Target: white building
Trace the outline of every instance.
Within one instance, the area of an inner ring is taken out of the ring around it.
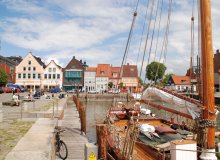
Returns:
[[[51,60],[49,64],[48,64],[44,70],[43,77],[42,86],[44,90],[48,90],[52,88],[59,87],[57,88],[61,88],[63,83],[63,76],[62,67],[60,67],[60,66],[56,64],[54,60]]]
[[[87,71],[84,71],[84,87],[85,91],[95,91],[96,89],[96,68],[94,67],[89,67],[85,70]]]

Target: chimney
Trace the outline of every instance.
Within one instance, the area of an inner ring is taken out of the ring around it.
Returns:
[[[216,49],[216,54],[220,54],[219,52],[219,48],[217,51]]]
[[[84,61],[84,65],[86,65],[86,61]]]
[[[75,59],[75,56],[73,56],[73,59]]]
[[[82,58],[80,61],[81,65],[82,63]]]
[[[126,64],[129,66],[129,63]]]

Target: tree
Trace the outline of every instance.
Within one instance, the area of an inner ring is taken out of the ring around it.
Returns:
[[[139,84],[141,85],[145,84],[144,83],[141,77],[138,77],[139,81]]]
[[[119,86],[122,90],[123,84],[123,83],[122,81],[119,85]]]
[[[169,73],[165,75],[163,81],[163,85],[166,85],[168,82],[170,78],[173,74],[171,73]]]
[[[112,88],[113,84],[113,82],[109,82],[108,85],[108,87]]]
[[[147,64],[146,71],[146,77],[150,80],[154,81],[156,84],[156,82],[158,79],[162,79],[166,70],[166,66],[162,63],[156,62],[155,61],[153,62],[148,65]]]
[[[8,75],[7,74],[1,67],[0,70],[0,85],[5,85],[7,82]]]

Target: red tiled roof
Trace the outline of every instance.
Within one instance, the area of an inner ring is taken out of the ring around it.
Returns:
[[[91,72],[96,72],[97,68],[95,67],[88,67],[86,70],[86,71]]]
[[[190,77],[188,76],[182,76],[172,75],[172,78],[175,85],[191,85],[190,81]]]
[[[109,78],[115,79],[119,78],[120,74],[120,67],[111,67],[111,73]],[[115,73],[117,73],[117,77],[113,77],[114,72]]]
[[[123,70],[122,77],[138,77],[137,65],[129,65],[129,62],[127,65],[123,65]]]
[[[99,77],[109,77],[110,75],[111,70],[110,65],[111,64],[99,64],[97,65],[96,76]]]

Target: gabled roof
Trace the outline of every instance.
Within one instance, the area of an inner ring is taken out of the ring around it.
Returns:
[[[57,64],[54,60],[51,60],[48,65],[47,64],[45,68],[47,68],[52,62],[60,69],[62,69],[62,67]]]
[[[138,77],[137,65],[129,65],[129,63],[126,64],[128,65],[123,65],[123,68],[122,77]]]
[[[74,70],[75,69],[79,69],[83,70],[84,69],[82,64],[79,60],[75,59],[75,56],[73,56],[73,58],[71,60],[64,69],[64,70],[67,69],[74,69],[72,67],[74,64],[75,66]]]
[[[171,77],[175,85],[191,85],[190,78],[189,76],[182,76],[172,75]]]
[[[120,77],[120,67],[111,67],[111,71],[110,78],[115,79],[113,78],[117,78],[116,79]],[[114,73],[117,73],[117,77],[114,77],[113,76]]]
[[[86,71],[91,72],[96,72],[97,68],[95,67],[88,67],[86,70]]]
[[[111,70],[110,65],[111,64],[99,64],[97,65],[96,76],[99,77],[109,77],[110,75]]]
[[[44,69],[46,66],[45,64],[40,57],[37,57],[33,55],[33,56],[41,66],[43,66]]]

